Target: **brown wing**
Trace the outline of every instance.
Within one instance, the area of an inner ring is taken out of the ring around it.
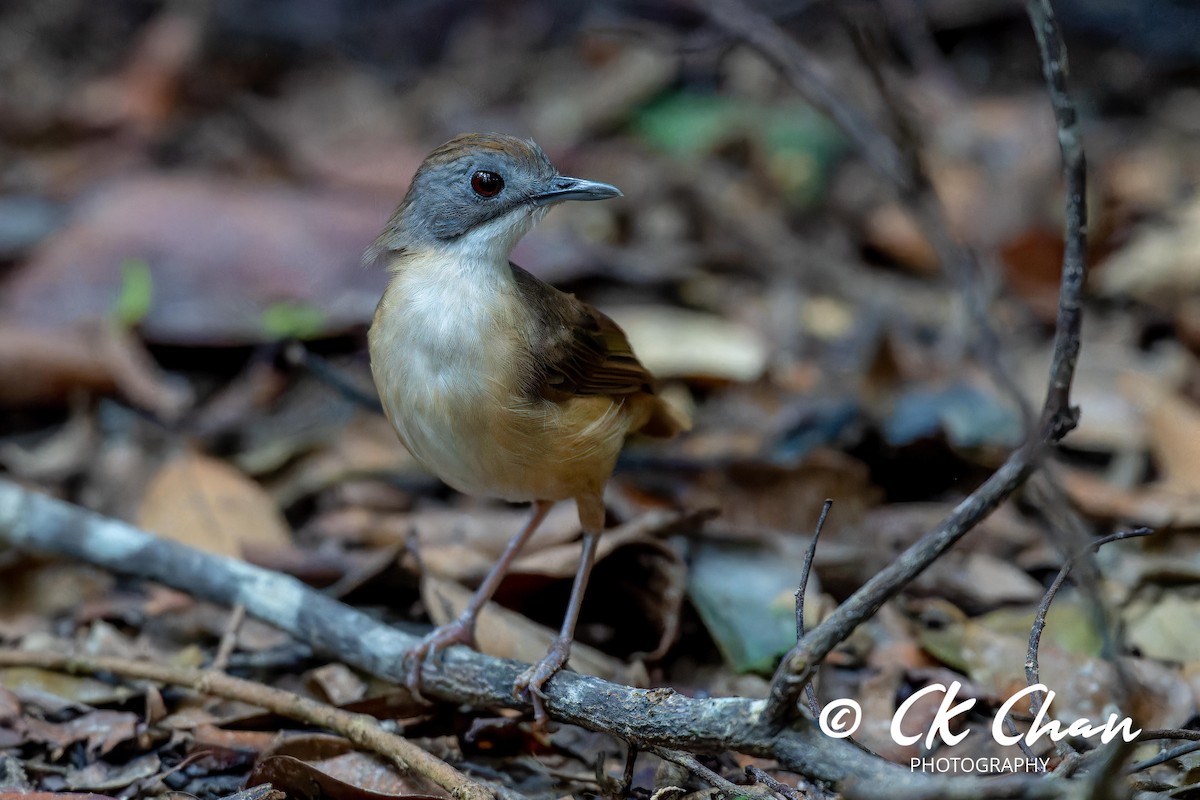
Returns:
[[[543,282],[516,265],[511,266],[524,303],[537,310],[535,327],[530,340],[534,366],[527,377],[525,388],[528,394],[554,400],[562,400],[574,395],[623,395],[635,393],[653,393],[653,378],[636,357],[624,333],[616,323],[595,308]]]

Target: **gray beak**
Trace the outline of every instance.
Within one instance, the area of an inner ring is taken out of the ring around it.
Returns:
[[[614,186],[599,182],[569,177],[560,176],[551,180],[547,190],[531,195],[530,199],[536,206],[545,206],[568,200],[600,200],[622,196],[622,192]]]

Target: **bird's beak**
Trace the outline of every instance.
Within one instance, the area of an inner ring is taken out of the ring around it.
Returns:
[[[530,200],[537,206],[545,206],[568,200],[600,200],[622,196],[622,192],[614,186],[599,182],[569,177],[558,176],[548,182],[547,190],[531,195]]]

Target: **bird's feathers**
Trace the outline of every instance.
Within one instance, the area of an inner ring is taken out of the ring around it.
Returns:
[[[547,284],[514,264],[512,270],[518,295],[524,305],[534,311],[534,335],[530,343],[531,367],[526,378],[525,392],[556,402],[562,402],[574,397],[603,395],[626,400],[639,409],[633,414],[637,421],[633,428],[654,436],[669,437],[689,428],[690,423],[683,414],[655,396],[653,377],[637,358],[624,332],[611,318],[592,306]]]

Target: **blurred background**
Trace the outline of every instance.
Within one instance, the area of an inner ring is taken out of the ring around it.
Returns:
[[[617,184],[624,199],[558,208],[516,249],[515,262],[612,314],[675,400],[694,408],[695,432],[671,444],[632,443],[607,499],[614,525],[656,509],[720,512],[714,519],[611,537],[586,608],[583,638],[600,648],[598,673],[706,692],[754,693],[794,636],[791,605],[800,556],[824,498],[836,500],[816,568],[826,598],[843,598],[971,491],[1024,436],[1019,396],[1037,407],[1044,395],[1062,251],[1063,201],[1057,138],[1034,39],[1020,2],[951,0],[708,2],[141,0],[8,0],[0,8],[0,462],[4,476],[191,543],[287,571],[403,622],[438,618],[430,581],[472,584],[526,512],[455,495],[416,468],[370,403],[364,332],[387,276],[360,263],[426,152],[460,131],[499,131],[535,138],[563,173]],[[950,668],[996,693],[1008,685],[966,642],[1010,633],[992,614],[1030,611],[1062,557],[1043,537],[1063,520],[1100,534],[1131,523],[1159,526],[1153,540],[1125,543],[1107,589],[1123,605],[1130,646],[1161,681],[1154,725],[1181,724],[1194,713],[1200,627],[1200,419],[1200,7],[1183,0],[1058,0],[1089,163],[1090,276],[1084,342],[1073,398],[1084,414],[1052,468],[1051,488],[1007,506],[917,582],[903,604],[872,621],[872,639],[835,656],[828,692],[889,699]],[[0,636],[13,644],[49,626],[68,639],[104,619],[115,650],[149,640],[162,653],[210,628],[141,630],[149,599],[107,575],[10,557],[3,565],[15,579],[0,589]],[[499,598],[515,615],[556,626],[574,562],[572,509],[563,509]],[[833,99],[926,174],[939,202],[903,193],[876,165],[887,148],[863,149],[799,90],[780,62],[816,71]],[[746,42],[742,25],[786,33],[783,59]],[[1098,651],[1096,637],[1061,645],[1065,675]],[[868,746],[900,758],[884,727]],[[1023,643],[1009,665],[1019,681]]]

